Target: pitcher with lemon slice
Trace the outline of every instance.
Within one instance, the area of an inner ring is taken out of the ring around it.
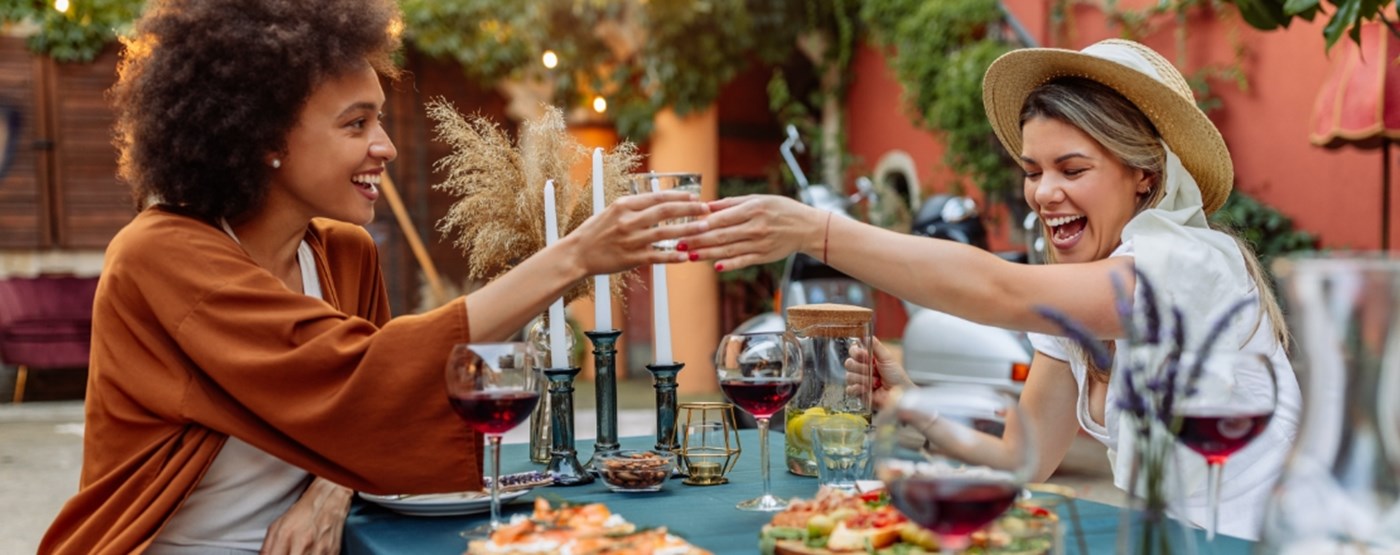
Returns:
[[[802,382],[795,397],[786,405],[785,456],[787,469],[797,475],[818,476],[818,465],[812,449],[811,429],[814,423],[832,421],[863,429],[868,428],[872,411],[871,389],[868,383],[862,386],[847,382],[847,363],[852,346],[870,350],[872,311],[865,307],[837,304],[813,304],[790,307],[787,312],[787,327],[802,346]]]

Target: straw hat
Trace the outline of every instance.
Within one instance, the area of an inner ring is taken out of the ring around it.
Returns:
[[[1232,187],[1233,167],[1225,142],[1215,126],[1196,105],[1191,90],[1180,72],[1158,53],[1137,42],[1110,38],[1078,51],[1050,48],[1030,48],[1011,51],[1000,57],[987,69],[983,85],[984,105],[993,128],[1005,148],[1015,157],[1022,155],[1020,112],[1030,91],[1054,78],[1071,76],[1090,79],[1106,85],[1122,94],[1145,113],[1200,187],[1205,213],[1212,213],[1224,203]]]

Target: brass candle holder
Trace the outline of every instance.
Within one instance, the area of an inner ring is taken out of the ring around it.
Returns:
[[[725,476],[737,463],[741,450],[734,406],[725,402],[691,402],[680,404],[678,408],[681,413],[680,428],[683,438],[677,450],[679,469],[687,475],[683,483],[689,485],[706,486],[723,484],[729,482]]]

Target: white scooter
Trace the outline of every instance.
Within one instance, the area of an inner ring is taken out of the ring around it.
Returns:
[[[1032,348],[1024,333],[985,325],[917,305],[906,301],[904,306],[909,316],[903,336],[903,362],[912,379],[919,384],[948,381],[984,384],[1019,393],[1029,373]],[[986,233],[973,200],[966,197],[939,195],[927,200],[916,215],[912,234],[957,241],[986,249]],[[1034,225],[1035,221],[1028,219],[1025,225]],[[1031,257],[1036,256],[1033,246]]]

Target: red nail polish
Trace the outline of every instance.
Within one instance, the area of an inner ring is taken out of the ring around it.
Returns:
[[[700,255],[696,252],[690,252],[689,255],[689,260],[693,262],[698,260]]]
[[[688,251],[688,246],[685,242],[681,242],[676,245],[676,249],[679,251]]]
[[[722,271],[724,270],[724,266],[721,264],[716,264],[715,266],[715,270],[718,271]]]

